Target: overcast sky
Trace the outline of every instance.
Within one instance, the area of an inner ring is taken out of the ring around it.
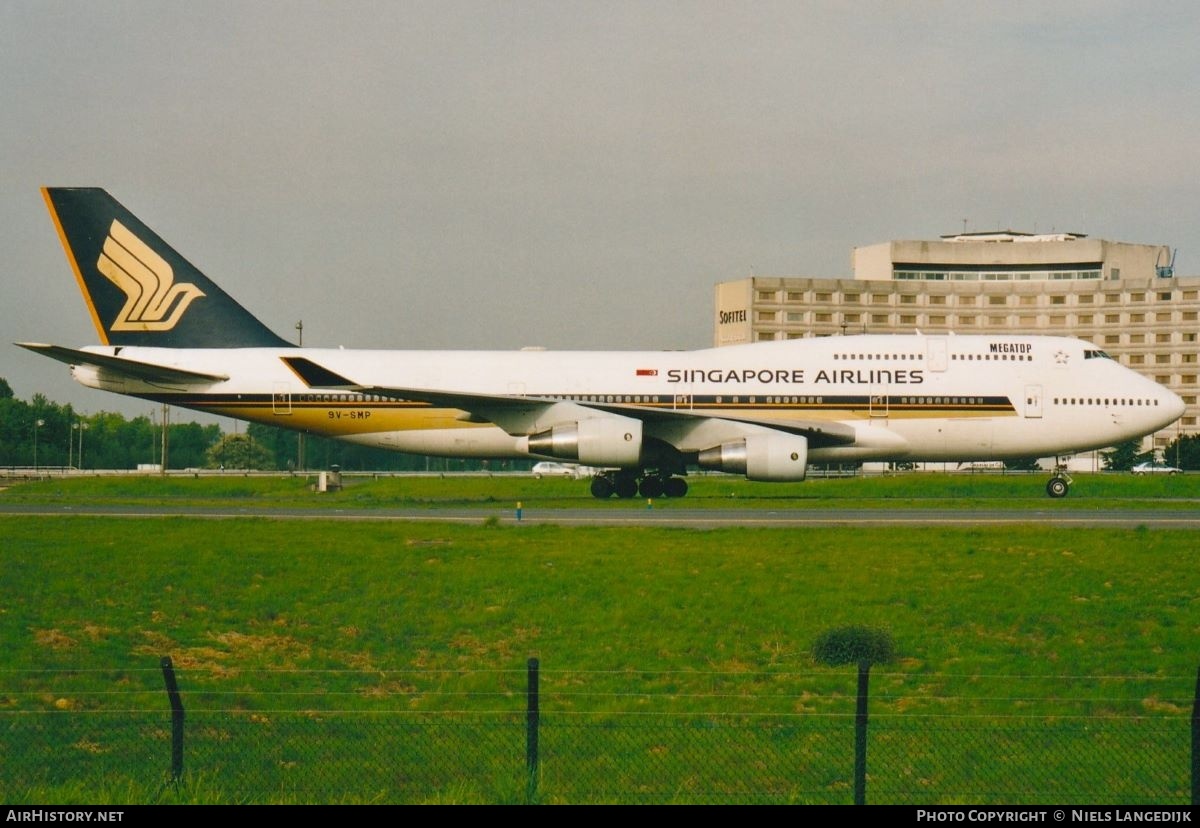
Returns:
[[[289,339],[302,318],[306,345],[408,348],[697,348],[711,345],[714,284],[750,275],[848,276],[851,248],[893,239],[926,239],[967,229],[1056,230],[1178,248],[1177,273],[1200,275],[1200,6],[1190,2],[965,3],[650,2],[69,2],[0,0],[0,243],[5,264],[0,284],[0,371],[21,398],[38,392],[86,411],[148,412],[152,406],[75,386],[63,366],[6,344],[24,339],[76,346],[97,340],[39,193],[40,185],[103,186],[271,327]]]

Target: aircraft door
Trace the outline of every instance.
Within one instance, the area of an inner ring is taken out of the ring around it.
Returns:
[[[677,394],[673,396],[673,409],[678,410],[691,410],[693,406],[693,399],[692,395],[686,394]]]
[[[292,403],[291,396],[288,384],[284,383],[275,383],[274,390],[272,394],[272,410],[274,415],[292,415]]]
[[[869,399],[869,416],[872,422],[882,424],[887,421],[889,410],[889,399],[886,393],[883,389],[877,389],[870,394]]]
[[[1028,385],[1025,389],[1025,418],[1042,418],[1042,386],[1038,385]]]
[[[927,338],[927,366],[930,371],[939,372],[943,372],[947,370],[948,364],[948,345],[945,337],[937,336],[932,336]]]

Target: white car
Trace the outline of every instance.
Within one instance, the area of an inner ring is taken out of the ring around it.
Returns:
[[[1134,475],[1161,474],[1173,475],[1182,473],[1181,469],[1175,467],[1148,462],[1144,462],[1134,466],[1131,470]]]
[[[531,471],[535,479],[541,479],[545,477],[562,477],[570,479],[580,479],[595,476],[595,469],[577,464],[543,461],[534,464]]]

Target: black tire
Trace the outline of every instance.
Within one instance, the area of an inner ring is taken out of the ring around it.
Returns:
[[[1047,495],[1052,498],[1061,498],[1066,496],[1069,489],[1069,485],[1065,479],[1058,477],[1054,477],[1047,483],[1046,488]]]
[[[601,499],[607,499],[614,493],[614,487],[612,482],[608,477],[600,476],[593,478],[590,487],[591,494],[596,498]]]
[[[638,491],[637,479],[631,475],[622,475],[615,478],[613,485],[614,490],[619,498],[626,499],[634,497]]]
[[[664,493],[667,497],[674,498],[682,497],[686,495],[688,490],[688,485],[686,480],[681,477],[671,477],[664,482]]]
[[[639,492],[642,497],[649,498],[654,498],[662,496],[664,489],[664,481],[661,477],[655,476],[647,476],[640,481],[639,488]]]

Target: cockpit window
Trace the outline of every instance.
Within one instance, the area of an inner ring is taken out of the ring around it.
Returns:
[[[1100,350],[1089,349],[1084,351],[1084,358],[1087,359],[1101,358],[1106,359],[1111,359],[1113,358],[1104,351]]]

